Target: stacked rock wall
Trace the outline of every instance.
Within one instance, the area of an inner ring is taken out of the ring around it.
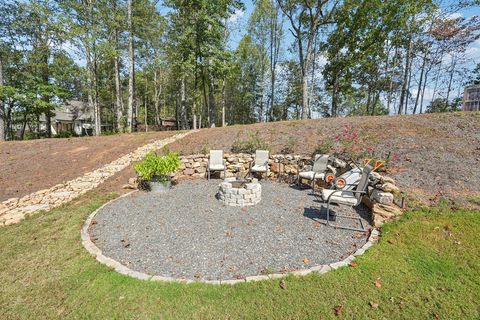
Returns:
[[[395,204],[401,202],[401,194],[393,179],[374,172],[370,175],[368,194],[362,202],[372,209],[374,226],[380,226],[385,222],[401,214],[402,210]],[[306,171],[311,170],[313,163],[313,157],[308,155],[280,155],[271,155],[269,161],[269,179],[290,183],[295,182],[299,171]],[[180,180],[192,178],[203,178],[207,176],[208,155],[202,154],[181,156],[181,166],[179,171],[174,175],[174,179]],[[254,159],[254,155],[250,154],[241,153],[237,154],[225,154],[224,159],[226,166],[226,178],[240,176],[245,177],[248,173],[251,163]],[[333,171],[340,171],[347,167],[347,163],[334,157],[329,168]],[[212,172],[212,176],[224,178],[222,170],[216,172]]]

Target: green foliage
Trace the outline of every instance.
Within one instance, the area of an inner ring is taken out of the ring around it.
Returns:
[[[469,198],[468,199],[469,202],[476,205],[480,206],[480,195],[478,196],[473,196]]]
[[[256,150],[269,150],[270,148],[267,142],[260,136],[260,132],[258,130],[253,132],[247,132],[247,137],[244,141],[237,136],[231,147],[231,151],[235,153],[255,153]]]
[[[313,155],[318,154],[329,154],[332,152],[334,145],[334,140],[330,138],[326,138],[320,142],[315,148]]]
[[[77,137],[78,135],[73,131],[61,131],[55,135],[55,138],[64,138]]]
[[[163,156],[158,156],[156,152],[153,151],[148,153],[145,157],[145,159],[135,165],[134,168],[140,177],[145,180],[150,180],[156,176],[160,177],[161,179],[165,179],[167,175],[174,172],[180,168],[181,162],[178,155],[175,153],[169,152]]]
[[[441,98],[437,98],[429,104],[426,111],[428,113],[432,113],[451,112],[460,111],[461,102],[463,102],[458,98],[451,102],[450,103],[446,101],[446,99]]]
[[[478,274],[480,263],[480,222],[478,210],[440,210],[432,209],[407,213],[397,221],[383,225],[380,241],[357,259],[358,266],[341,268],[324,274],[315,273],[302,277],[290,276],[284,279],[288,289],[279,288],[279,279],[244,283],[233,286],[221,285],[169,283],[157,281],[141,281],[118,273],[91,258],[79,240],[78,229],[93,211],[115,196],[90,192],[73,202],[50,211],[28,217],[19,224],[5,227],[0,231],[0,260],[3,264],[0,269],[1,307],[3,319],[39,319],[82,319],[166,318],[171,319],[220,319],[227,315],[233,319],[403,319],[480,319],[480,311],[476,306],[480,289]],[[342,315],[336,317],[333,308],[337,305],[343,305]],[[379,308],[375,310],[371,308],[369,301],[378,302]],[[377,279],[382,286],[378,288],[374,284]],[[267,274],[271,268],[265,265]]]
[[[298,142],[298,138],[294,136],[289,136],[286,142],[281,151],[281,153],[286,154],[294,154],[295,152],[296,146]]]

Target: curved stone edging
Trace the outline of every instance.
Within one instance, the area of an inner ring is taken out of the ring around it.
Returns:
[[[289,275],[300,276],[304,276],[314,272],[321,274],[347,266],[359,256],[363,255],[368,249],[378,242],[380,231],[376,228],[372,229],[371,233],[367,241],[363,246],[343,260],[328,264],[315,266],[308,269],[303,269],[297,270],[287,273],[275,273],[266,275],[248,276],[243,279],[213,280],[205,280],[201,279],[195,280],[183,278],[177,278],[161,276],[154,276],[133,270],[113,259],[102,254],[102,252],[91,240],[89,230],[91,223],[98,212],[103,208],[112,202],[127,196],[139,191],[135,190],[107,202],[90,214],[81,229],[81,236],[82,244],[87,251],[99,262],[107,266],[124,275],[132,277],[139,280],[152,281],[174,282],[181,283],[204,283],[217,285],[222,284],[235,285],[233,284],[283,278]]]
[[[172,136],[143,145],[121,157],[93,171],[85,173],[84,175],[77,178],[50,188],[38,191],[20,198],[13,198],[0,202],[0,226],[5,226],[18,223],[25,218],[26,215],[33,214],[42,211],[46,211],[58,207],[95,188],[109,178],[125,168],[135,161],[141,160],[149,151],[159,149],[196,131],[195,129],[187,132],[178,133]]]

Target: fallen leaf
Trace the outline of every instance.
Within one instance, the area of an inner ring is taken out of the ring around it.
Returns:
[[[279,285],[280,285],[281,288],[285,290],[286,288],[287,290],[287,285],[285,281],[286,280],[281,280]]]
[[[198,272],[197,271],[194,275],[195,278],[197,279],[201,278],[201,274]]]
[[[379,304],[371,301],[370,301],[369,303],[372,309],[376,310],[377,308],[378,310]]]
[[[97,220],[93,219],[91,222],[91,225],[96,225],[98,223]]]
[[[126,248],[130,246],[130,245],[129,241],[125,239],[122,239],[121,241],[125,249]]]
[[[237,274],[238,275],[234,275],[233,278],[236,279],[241,279],[245,278],[241,275]]]
[[[358,265],[358,263],[354,261],[352,261],[351,263],[350,261],[350,266],[353,267],[357,267]]]
[[[306,264],[310,263],[310,261],[306,256],[303,260],[303,263]]]
[[[226,236],[231,238],[233,235],[233,233],[231,229],[230,229],[226,231]]]
[[[246,207],[242,207],[240,210],[243,212],[247,212],[248,209]]]
[[[374,283],[375,287],[380,288],[381,288],[382,285],[380,281],[380,278],[374,281]]]
[[[230,266],[229,268],[228,266],[228,271],[231,272],[232,272],[236,271],[236,267],[234,266]]]
[[[340,316],[342,312],[343,308],[343,306],[342,305],[338,305],[334,307],[334,313],[336,316]]]

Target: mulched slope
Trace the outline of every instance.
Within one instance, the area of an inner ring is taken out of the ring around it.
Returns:
[[[39,140],[6,142],[0,143],[0,201],[13,197],[20,197],[78,177],[87,172],[92,171],[147,143],[173,135],[178,132],[159,132],[128,134],[110,136],[57,139],[45,139]]]
[[[396,179],[401,188],[425,203],[435,203],[443,197],[464,202],[468,197],[480,194],[480,113],[456,113],[452,114],[428,114],[411,116],[353,117],[267,123],[221,128],[205,129],[172,144],[170,148],[183,154],[200,153],[213,148],[221,148],[228,152],[237,137],[245,138],[248,131],[258,131],[261,137],[268,142],[273,153],[280,153],[289,140],[295,139],[295,153],[312,153],[317,145],[326,137],[333,137],[339,133],[343,126],[347,125],[370,137],[371,147],[377,150],[390,150],[400,155],[400,159],[396,162],[388,174]]]

